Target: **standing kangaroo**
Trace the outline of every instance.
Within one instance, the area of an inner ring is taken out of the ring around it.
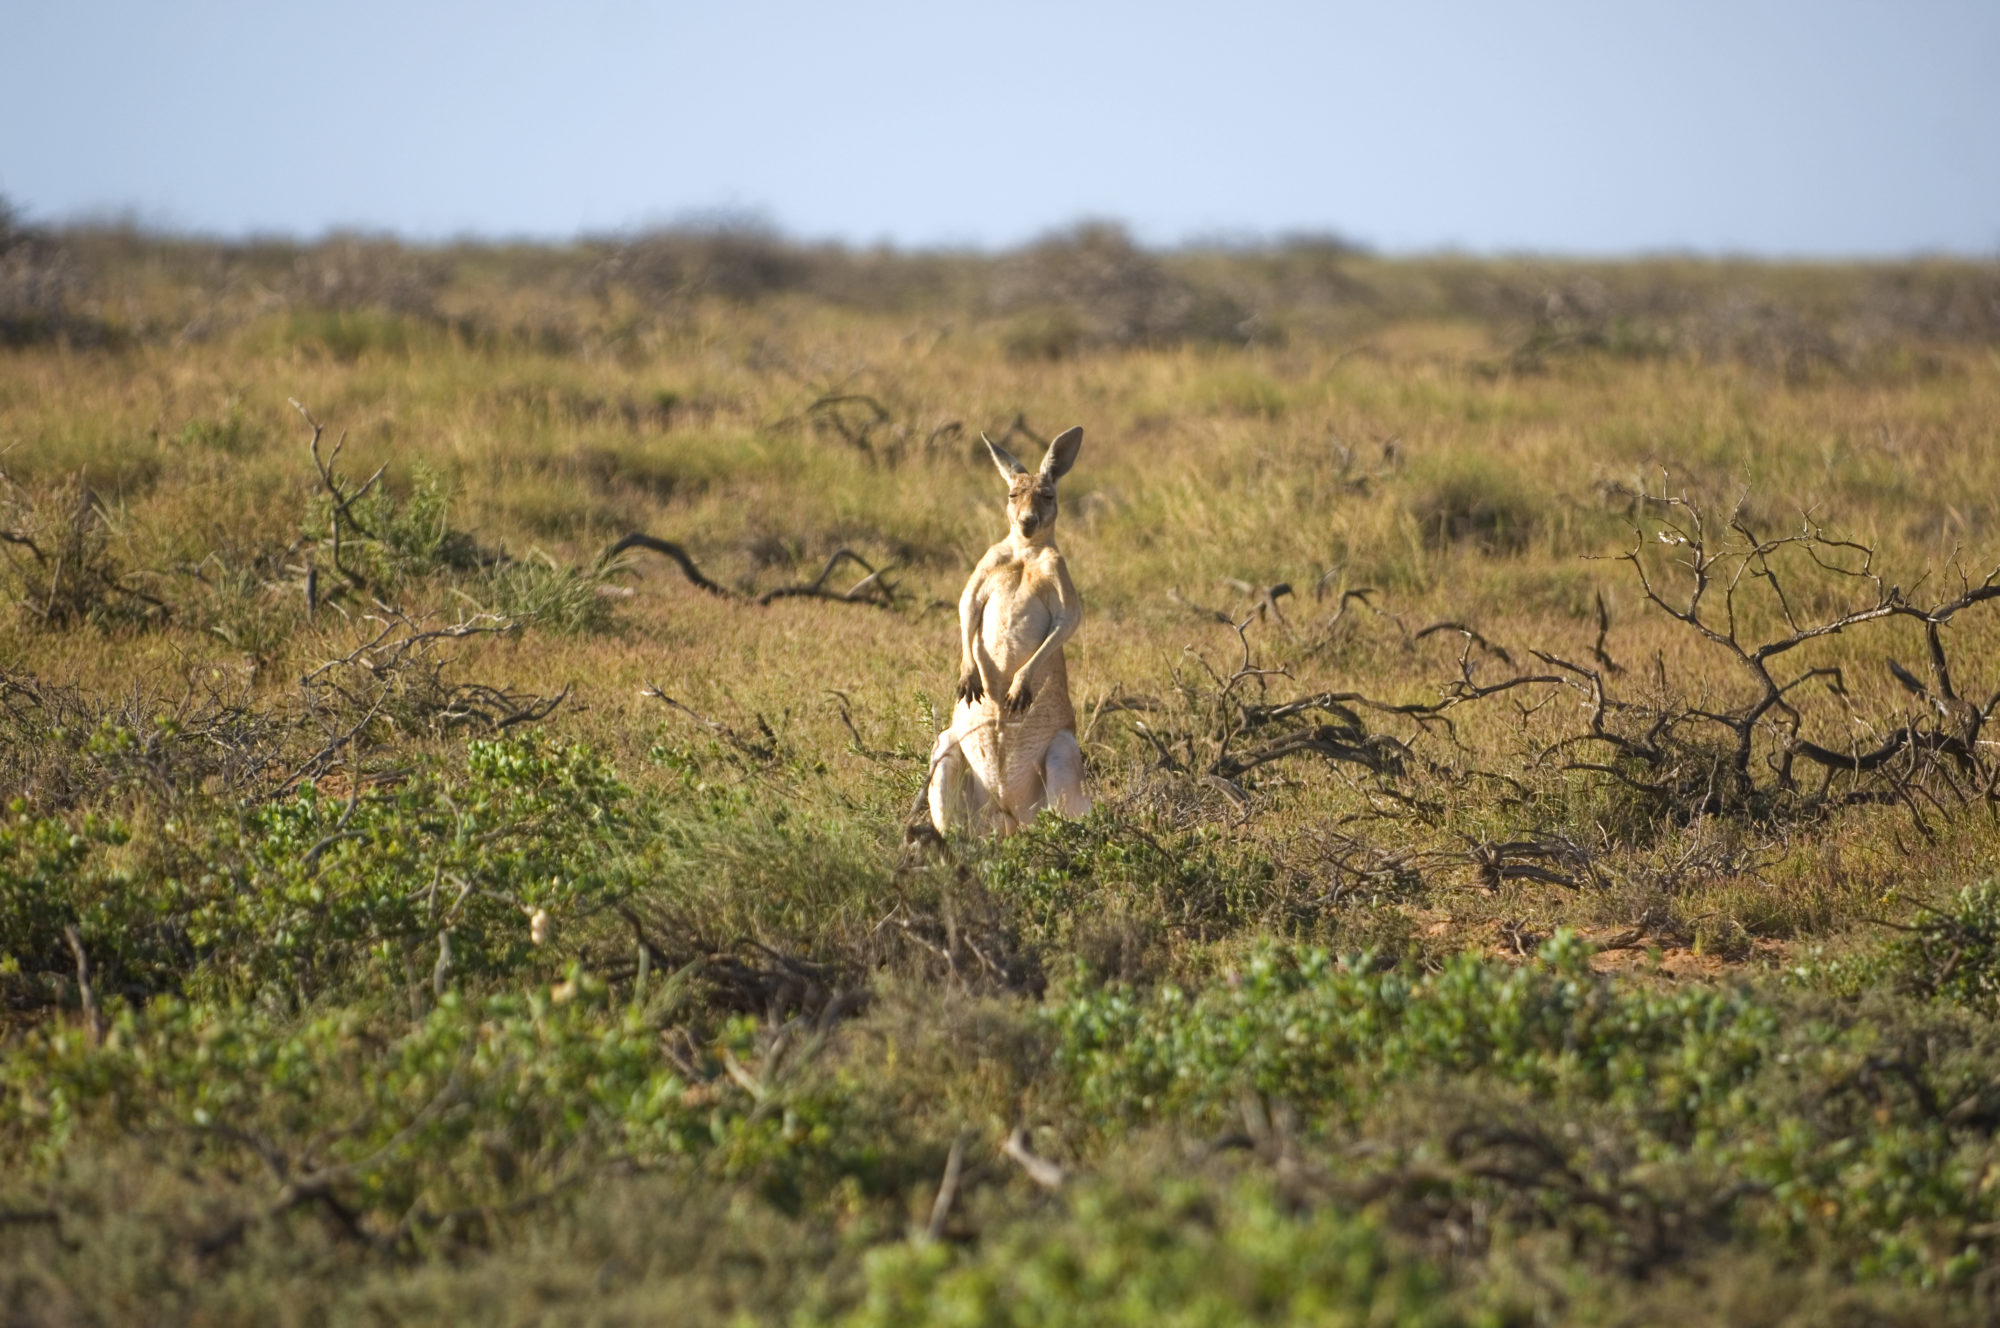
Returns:
[[[957,824],[1005,835],[1028,824],[1045,806],[1064,816],[1085,816],[1092,806],[1082,787],[1082,766],[1062,647],[1080,624],[1083,605],[1053,540],[1057,481],[1073,467],[1084,432],[1075,426],[1054,439],[1039,470],[1031,473],[1003,448],[985,441],[1008,488],[1009,535],[987,551],[972,573],[959,602],[961,668],[952,722],[933,748],[927,794],[932,823],[941,835]]]

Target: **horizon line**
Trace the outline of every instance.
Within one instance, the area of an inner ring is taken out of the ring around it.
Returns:
[[[763,210],[703,209],[620,225],[559,231],[462,229],[447,231],[410,230],[365,222],[333,222],[314,230],[250,226],[234,229],[184,225],[135,207],[79,209],[56,217],[38,217],[0,191],[0,208],[11,209],[17,227],[61,235],[128,234],[151,241],[243,247],[274,245],[307,248],[343,240],[387,242],[414,249],[535,247],[552,249],[627,243],[651,237],[741,237],[789,247],[913,258],[995,259],[1078,238],[1096,229],[1114,233],[1138,251],[1154,255],[1265,254],[1321,248],[1353,257],[1395,261],[1647,262],[1668,260],[1805,266],[1949,261],[1976,264],[2000,263],[2000,243],[1983,250],[1924,245],[1894,250],[1818,251],[1676,243],[1597,249],[1479,246],[1449,242],[1404,246],[1381,244],[1332,227],[1220,228],[1192,231],[1171,240],[1146,239],[1121,217],[1088,214],[1046,227],[1013,242],[962,240],[907,241],[887,236],[813,235],[789,229]]]

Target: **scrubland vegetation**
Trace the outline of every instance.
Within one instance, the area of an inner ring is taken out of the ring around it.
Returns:
[[[2000,269],[1948,261],[1858,267],[1379,258],[1327,240],[1152,255],[1097,227],[996,257],[818,250],[735,229],[543,246],[214,243],[6,222],[0,236],[0,1312],[6,1324],[505,1322],[1624,1324],[1981,1324],[2000,1308],[2000,738]],[[980,432],[1022,450],[1077,422],[1087,431],[1057,531],[1088,609],[1068,665],[1098,812],[995,843],[924,844],[904,831],[956,673],[955,594],[1002,519]]]

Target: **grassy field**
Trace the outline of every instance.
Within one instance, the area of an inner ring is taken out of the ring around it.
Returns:
[[[514,1322],[1625,1324],[1985,1323],[1999,1310],[2000,743],[1988,735],[2000,678],[2000,271],[1970,262],[1849,267],[1382,259],[1327,241],[1152,256],[1095,227],[997,258],[807,249],[748,232],[671,233],[553,248],[244,245],[0,228],[0,1323]],[[1087,431],[1056,530],[1087,608],[1067,657],[1097,812],[996,843],[909,844],[904,829],[956,677],[956,593],[1004,519],[982,432],[1026,455],[1071,423]]]

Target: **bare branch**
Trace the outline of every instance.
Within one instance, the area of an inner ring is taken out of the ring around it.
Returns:
[[[655,685],[651,684],[641,690],[641,695],[658,700],[692,719],[718,736],[736,750],[762,763],[769,763],[777,758],[777,738],[761,714],[755,718],[763,736],[762,740],[749,739],[730,727],[705,716],[667,695]]]
[[[89,962],[78,929],[73,925],[66,924],[62,930],[75,959],[80,1004],[87,1026],[91,1045],[96,1046],[102,1038],[102,1022],[91,981]]]
[[[948,1154],[945,1168],[926,1229],[926,1237],[934,1242],[943,1238],[962,1175],[966,1136],[962,1133],[955,1137]]]
[[[692,558],[681,545],[639,532],[633,532],[623,537],[605,550],[598,560],[599,567],[607,565],[614,558],[630,549],[639,548],[663,554],[676,562],[691,583],[708,593],[725,598],[734,598],[733,593],[703,575]]]
[[[1042,1188],[1052,1191],[1060,1190],[1067,1179],[1067,1173],[1059,1164],[1035,1154],[1030,1147],[1026,1129],[1017,1125],[1009,1134],[1001,1146],[1002,1153],[1020,1166],[1029,1179]]]
[[[752,602],[764,607],[781,598],[814,598],[836,602],[868,604],[884,608],[894,608],[896,586],[885,579],[890,568],[877,569],[855,551],[843,547],[832,555],[818,577],[811,582],[776,588],[755,597]],[[600,554],[597,565],[602,569],[621,553],[637,548],[664,554],[678,565],[691,584],[708,593],[725,599],[740,600],[746,598],[706,577],[683,546],[636,531],[623,537]],[[865,576],[845,591],[829,590],[825,584],[842,562],[851,562],[863,569]]]

